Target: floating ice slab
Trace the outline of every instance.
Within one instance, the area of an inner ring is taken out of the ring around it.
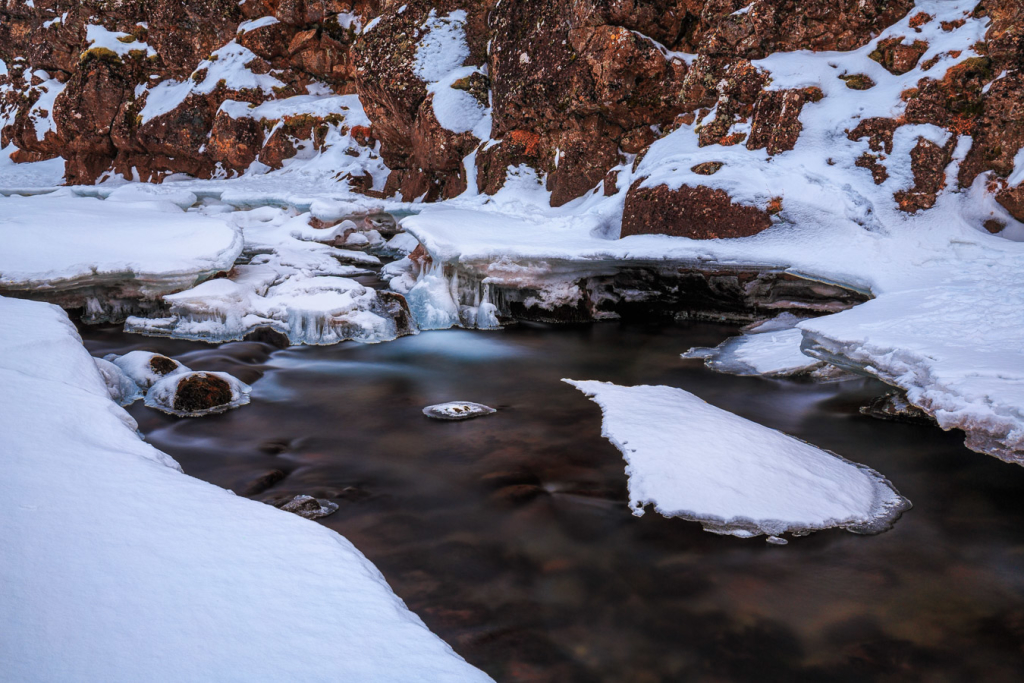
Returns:
[[[746,537],[762,534],[774,536],[838,527],[857,533],[875,533],[887,529],[910,505],[882,475],[797,439],[712,406],[684,390],[665,386],[624,387],[604,382],[563,380],[577,388],[601,406],[604,418],[602,433],[624,454],[631,508],[639,516],[650,503],[660,515],[700,521],[707,531]]]
[[[0,518],[4,531],[4,552],[0,554],[0,641],[4,679],[23,681],[105,681],[113,683],[174,679],[199,681],[346,680],[374,683],[416,681],[459,683],[491,680],[461,659],[395,596],[378,570],[345,539],[329,529],[182,474],[175,461],[139,438],[133,419],[110,399],[100,373],[64,312],[52,305],[0,297],[0,457],[5,475],[0,481]]]

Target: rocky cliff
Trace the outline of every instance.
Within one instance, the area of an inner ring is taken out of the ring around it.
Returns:
[[[176,173],[206,178],[269,170],[333,150],[336,178],[358,192],[429,201],[451,198],[468,191],[495,194],[504,186],[510,169],[525,169],[541,179],[555,207],[592,193],[623,194],[623,235],[654,231],[703,238],[754,234],[777,222],[786,205],[784,180],[754,199],[737,196],[714,176],[741,149],[759,164],[794,154],[805,128],[804,109],[824,110],[841,99],[833,87],[776,76],[772,61],[800,50],[830,58],[845,102],[899,101],[883,116],[864,116],[841,133],[860,150],[850,162],[868,183],[881,185],[905,165],[910,175],[888,197],[906,213],[928,211],[942,189],[981,187],[1005,212],[986,221],[993,232],[1024,215],[1020,154],[1024,138],[1024,1],[985,0],[953,17],[936,17],[931,4],[904,0],[578,0],[84,0],[1,0],[0,10],[0,120],[3,146],[13,145],[15,162],[64,157],[67,183],[90,183],[112,174],[154,182]],[[686,170],[668,175],[646,156],[653,145],[681,128],[693,134]],[[855,73],[838,65],[861,50],[872,66]],[[952,188],[945,170],[953,160],[958,164]]]

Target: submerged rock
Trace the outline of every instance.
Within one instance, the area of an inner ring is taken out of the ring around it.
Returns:
[[[447,403],[432,405],[423,409],[423,414],[431,418],[441,420],[456,421],[469,419],[491,414],[496,412],[496,410],[485,405],[472,402],[447,402]]]
[[[292,500],[281,506],[281,509],[309,519],[315,519],[327,516],[335,512],[339,507],[337,504],[325,499],[317,499],[308,495],[297,495]]]
[[[884,420],[916,424],[935,425],[935,420],[924,411],[910,403],[905,392],[898,390],[873,399],[868,405],[859,408],[861,414]]]
[[[185,374],[168,377],[154,384],[146,394],[145,405],[179,417],[195,417],[222,412],[248,403],[251,387],[225,373],[215,372],[189,372]]]

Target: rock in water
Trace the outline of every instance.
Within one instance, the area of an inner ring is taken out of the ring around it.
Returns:
[[[155,383],[146,394],[145,405],[179,417],[195,417],[222,412],[248,403],[251,387],[225,373],[215,372],[189,372],[184,374],[168,377]]]
[[[136,350],[120,356],[110,354],[103,359],[112,363],[116,366],[132,381],[145,391],[156,383],[165,378],[178,376],[190,372],[189,368],[166,356],[146,351]]]
[[[281,509],[299,515],[308,519],[315,519],[327,516],[337,511],[339,505],[325,499],[317,499],[308,495],[298,495],[290,501],[281,507]]]
[[[904,391],[896,391],[873,399],[869,404],[860,408],[859,413],[879,419],[914,424],[922,424],[935,425],[935,420],[924,411],[910,403]]]
[[[485,405],[472,402],[460,402],[459,401],[433,405],[427,407],[423,409],[423,414],[433,419],[455,421],[469,419],[491,414],[496,412],[496,410]]]

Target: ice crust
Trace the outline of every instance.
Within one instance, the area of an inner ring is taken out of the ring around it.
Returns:
[[[629,504],[635,514],[642,515],[649,504],[661,515],[700,521],[708,531],[745,537],[763,534],[773,536],[838,527],[857,533],[876,533],[887,529],[910,505],[881,474],[802,441],[710,405],[687,391],[667,386],[621,387],[608,382],[564,380],[599,404],[603,413],[602,434],[621,451],[627,464]]]
[[[370,683],[463,683],[491,680],[461,659],[395,596],[378,570],[345,539],[329,529],[182,474],[175,460],[142,441],[130,416],[110,399],[104,380],[64,312],[48,304],[0,297],[0,455],[6,475],[0,481],[0,520],[4,529],[5,552],[0,554],[0,644],[5,679],[21,681],[120,681],[181,680],[349,680]]]

